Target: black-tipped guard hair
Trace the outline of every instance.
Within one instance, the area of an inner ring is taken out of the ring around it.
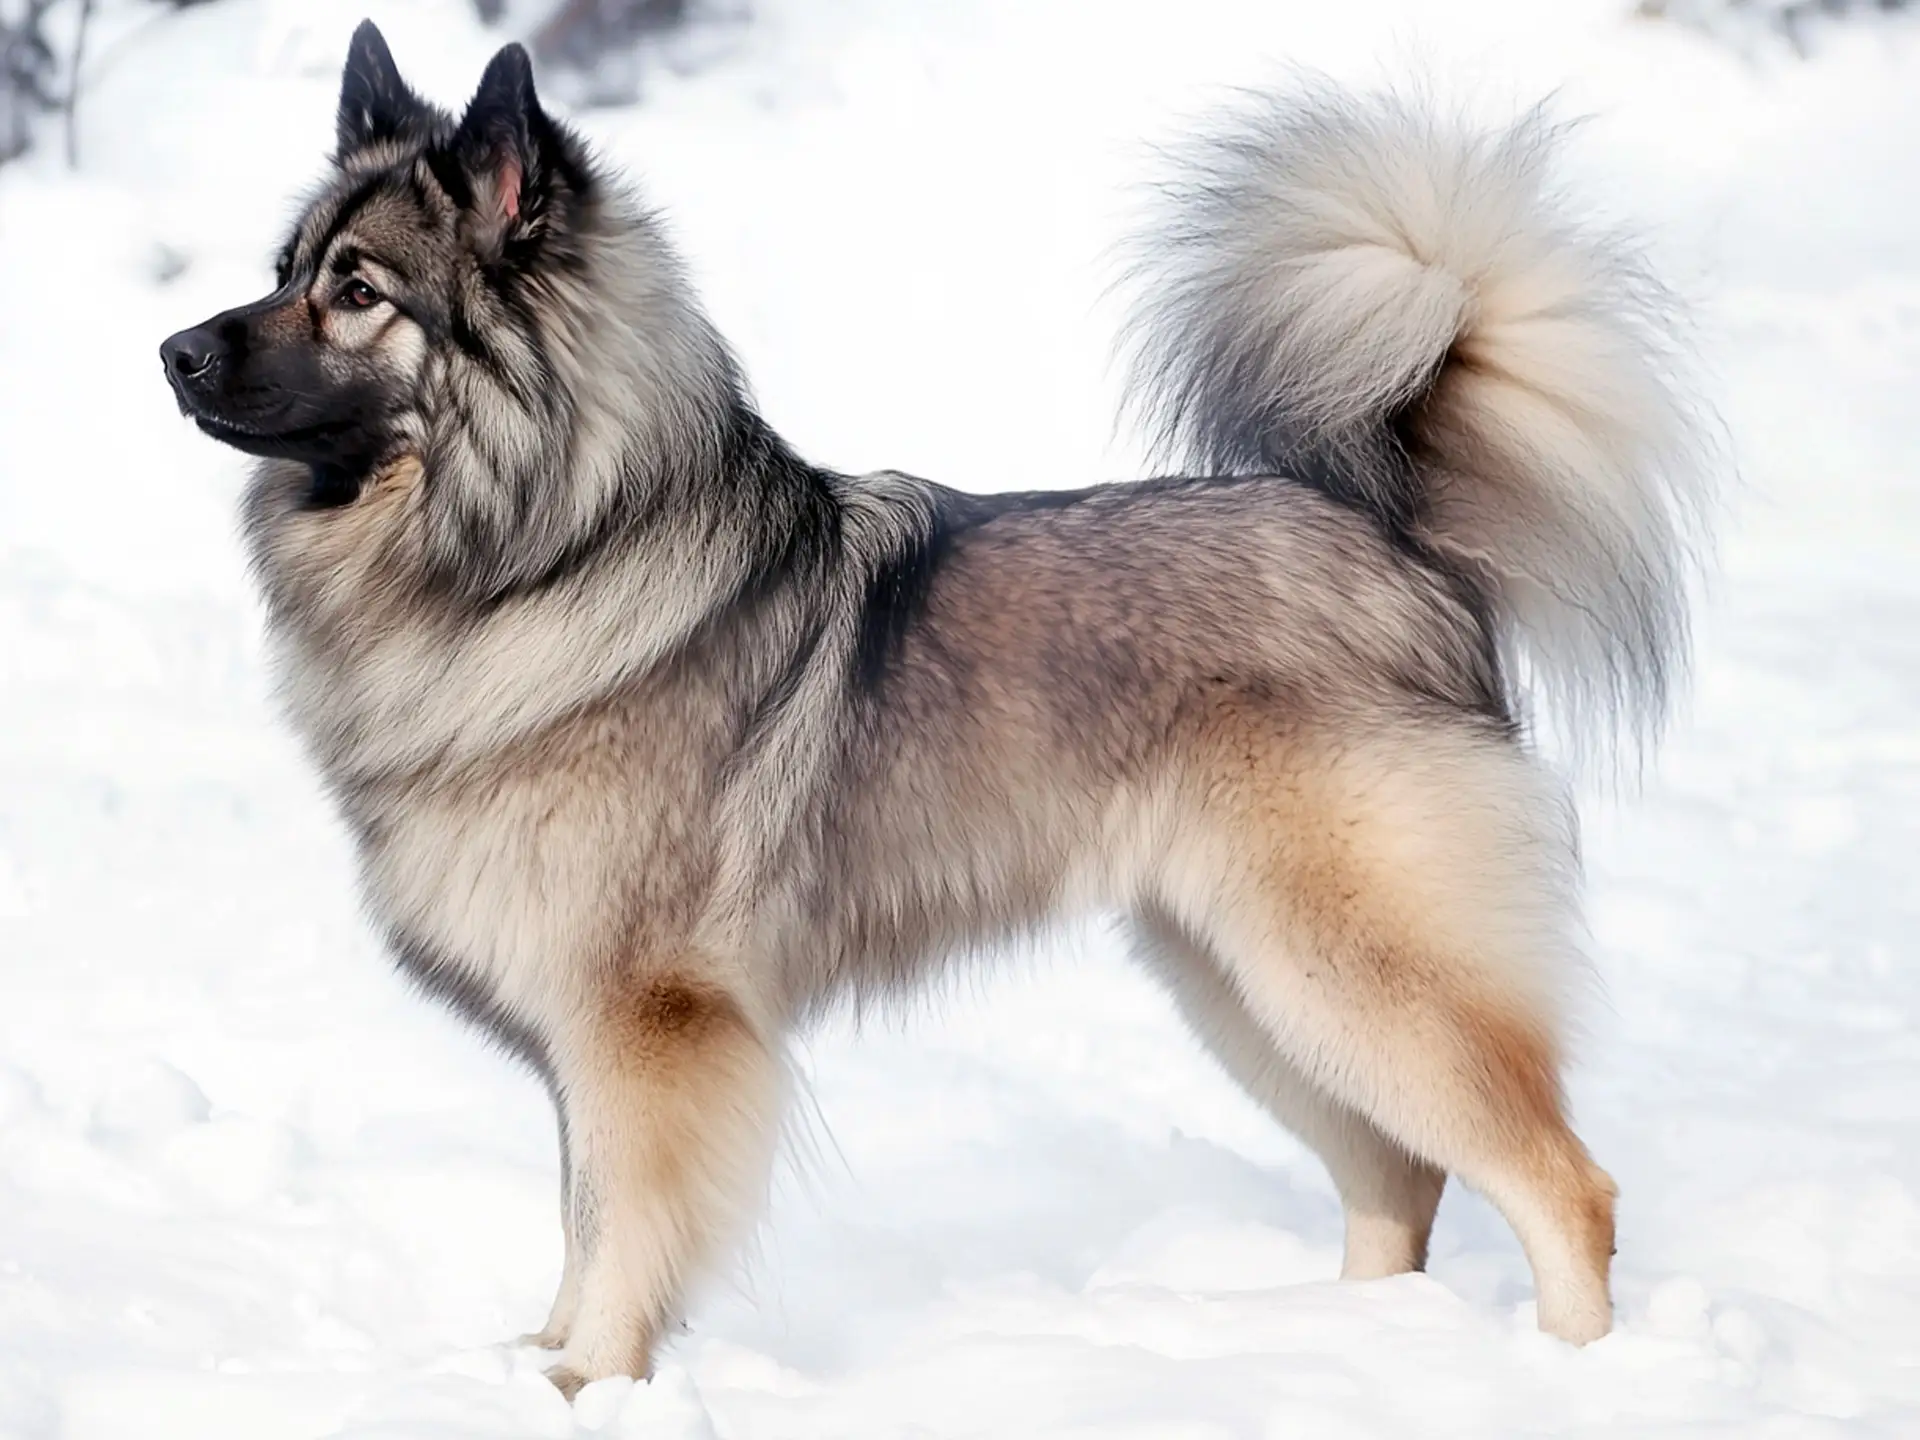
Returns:
[[[529,53],[518,43],[504,46],[488,64],[476,92],[447,149],[469,190],[463,198],[485,227],[498,237],[526,229],[540,219],[558,179],[579,189],[582,178],[568,156],[568,145],[559,127],[544,111],[537,96]]]
[[[342,160],[369,146],[429,129],[439,117],[439,112],[415,93],[402,78],[385,39],[371,20],[363,20],[353,33],[343,73],[336,127],[336,160]]]

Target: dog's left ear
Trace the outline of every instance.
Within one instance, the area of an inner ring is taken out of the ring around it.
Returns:
[[[394,139],[432,121],[434,111],[406,84],[382,35],[372,21],[365,20],[355,29],[343,73],[337,116],[335,159],[342,162],[357,152],[376,143]]]
[[[478,89],[449,146],[449,154],[461,170],[468,193],[463,198],[483,248],[494,248],[516,233],[523,233],[541,218],[564,159],[564,143],[556,125],[538,104],[528,52],[516,43],[500,50],[485,70]]]

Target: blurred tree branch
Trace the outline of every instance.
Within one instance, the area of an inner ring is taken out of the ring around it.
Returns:
[[[88,26],[93,14],[95,0],[81,0],[63,104],[67,162],[70,169],[77,169],[79,163],[77,117],[77,108],[80,91],[80,74],[84,59]]]
[[[1743,31],[1748,34],[1772,32],[1784,36],[1800,55],[1809,53],[1813,27],[1821,20],[1872,14],[1887,14],[1920,8],[1913,0],[1639,0],[1634,13],[1643,18],[1672,20],[1710,34],[1730,36]]]
[[[61,0],[29,0],[15,13],[0,7],[0,163],[18,157],[31,146],[36,115],[54,110],[61,102],[57,81],[58,61],[44,34],[44,20]]]
[[[0,0],[0,163],[19,157],[32,147],[40,119],[57,114],[61,117],[68,166],[78,166],[78,109],[83,90],[82,76],[90,27],[97,0]],[[210,3],[214,0],[156,0],[163,8],[176,11]],[[64,58],[49,35],[50,28],[66,36]]]
[[[608,49],[627,46],[647,37],[675,29],[687,19],[688,0],[565,0],[532,35],[531,46],[537,59],[580,66],[589,65]]]

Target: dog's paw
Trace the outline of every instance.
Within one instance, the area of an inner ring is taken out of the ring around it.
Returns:
[[[521,1335],[512,1342],[517,1346],[551,1350],[564,1349],[568,1338],[566,1331],[550,1327]]]
[[[546,1378],[556,1387],[567,1401],[571,1403],[588,1382],[587,1378],[569,1365],[563,1363],[549,1368],[545,1373]]]

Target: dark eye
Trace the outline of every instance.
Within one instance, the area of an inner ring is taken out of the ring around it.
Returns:
[[[382,297],[372,286],[362,280],[355,279],[349,281],[340,291],[337,298],[337,304],[346,309],[361,310],[369,308],[379,302]]]
[[[285,287],[291,278],[293,262],[293,252],[290,246],[276,258],[275,265],[276,282],[279,287]]]

